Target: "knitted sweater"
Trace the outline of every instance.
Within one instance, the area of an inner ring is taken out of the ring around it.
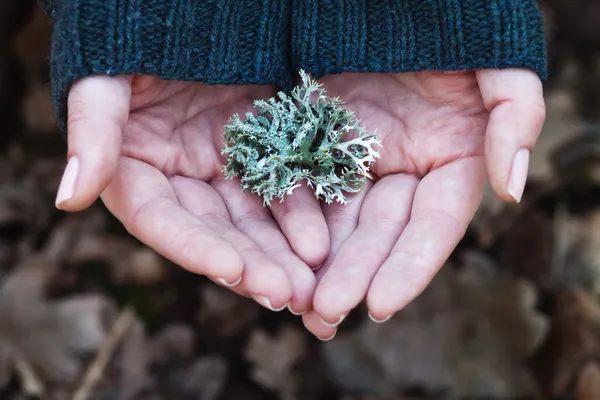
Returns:
[[[535,0],[44,0],[44,5],[55,23],[51,53],[51,75],[53,99],[60,127],[66,128],[66,101],[68,92],[74,80],[91,75],[149,74],[168,79],[204,82],[210,84],[274,84],[284,91],[292,88],[296,70],[304,69],[315,77],[347,71],[360,72],[401,72],[427,70],[467,70],[515,67],[530,68],[546,79],[546,47],[542,17]]]

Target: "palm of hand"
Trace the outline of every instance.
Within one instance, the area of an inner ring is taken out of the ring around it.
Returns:
[[[373,167],[373,172],[379,177],[402,173],[414,175],[420,178],[437,169],[460,158],[483,155],[483,142],[486,124],[489,115],[483,103],[474,74],[454,74],[414,73],[412,74],[388,74],[356,75],[346,76],[343,80],[339,77],[328,77],[323,81],[330,94],[339,96],[346,101],[346,107],[356,112],[363,124],[371,130],[376,129],[382,142],[381,157]]]
[[[275,93],[272,87],[231,86],[211,86],[195,83],[162,81],[152,77],[136,77],[132,79],[130,115],[123,131],[121,171],[103,198],[115,215],[121,215],[132,232],[182,266],[228,282],[237,282],[233,249],[243,258],[244,280],[232,289],[241,295],[269,297],[272,308],[279,309],[293,294],[292,309],[303,311],[310,306],[314,285],[309,268],[294,254],[277,223],[284,227],[290,210],[277,211],[278,204],[274,204],[274,218],[256,196],[242,194],[237,181],[224,180],[222,170],[225,159],[221,155],[223,126],[234,112],[242,115],[253,108],[252,99],[270,97]],[[335,215],[330,230],[334,246],[330,261],[342,242],[347,242],[334,263],[328,263],[318,274],[330,270],[320,287],[321,301],[333,308],[337,303],[347,308],[349,299],[353,305],[362,299],[374,274],[385,260],[406,224],[419,179],[456,161],[483,155],[483,135],[487,114],[472,75],[424,76],[420,74],[386,75],[331,77],[324,80],[329,92],[345,100],[347,107],[355,111],[367,127],[377,127],[383,146],[380,159],[372,171],[381,179],[372,189],[363,191],[351,207],[325,206],[325,216]],[[474,212],[483,179],[474,179],[472,161],[470,167],[455,168],[422,189],[421,197],[426,201],[439,198],[440,184],[461,181],[471,189],[468,211],[455,194],[455,212]],[[439,224],[452,224],[436,214],[424,219],[431,237],[410,235],[415,254],[439,233]],[[288,221],[288,234],[313,245],[320,242],[298,234],[301,228]],[[342,220],[357,220],[359,213],[364,222],[351,234],[355,227],[334,224],[342,214]],[[410,286],[415,290],[415,281],[428,272],[415,266],[414,273],[402,274],[413,280]],[[320,260],[300,247],[298,254],[316,266]],[[309,202],[310,193],[300,191],[301,201]],[[138,202],[120,212],[127,200]],[[233,247],[218,246],[222,238]],[[361,277],[356,276],[352,269],[360,270]],[[461,231],[455,228],[454,241]],[[365,243],[371,243],[372,248],[365,249]],[[324,231],[317,226],[312,232]],[[199,260],[205,261],[198,271]],[[359,212],[358,204],[365,200]],[[360,257],[363,248],[367,256]],[[123,197],[124,189],[131,192]]]
[[[342,97],[345,107],[353,111],[369,131],[376,129],[382,142],[381,157],[372,168],[376,183],[370,183],[347,206],[333,205],[323,207],[331,238],[331,254],[317,274],[319,281],[313,303],[314,310],[304,315],[304,324],[318,337],[327,338],[336,333],[334,327],[366,297],[370,315],[377,321],[385,320],[419,294],[442,266],[463,235],[481,200],[485,182],[484,150],[486,129],[490,116],[474,73],[443,73],[424,72],[401,74],[348,74],[326,77],[321,80],[329,95]]]
[[[210,86],[198,83],[162,81],[154,77],[136,77],[132,79],[130,113],[123,130],[121,158],[115,177],[102,196],[107,207],[121,220],[131,233],[176,263],[230,287],[239,294],[252,297],[267,308],[278,309],[288,306],[299,313],[310,307],[316,279],[307,264],[319,265],[328,252],[327,228],[320,212],[321,224],[315,223],[322,233],[316,247],[307,241],[298,225],[301,220],[295,212],[293,202],[287,205],[275,205],[273,213],[263,207],[261,199],[254,195],[241,193],[239,181],[223,179],[222,168],[226,160],[220,154],[223,147],[223,126],[234,113],[242,114],[252,110],[254,98],[271,97],[274,93],[274,88],[262,86]],[[295,254],[289,243],[295,248],[304,261]]]
[[[252,99],[272,97],[275,89],[262,86],[209,86],[199,83],[162,81],[155,77],[92,77],[76,82],[69,94],[69,152],[71,160],[65,172],[56,202],[63,210],[76,211],[88,207],[100,194],[105,204],[133,235],[182,267],[204,275],[275,310],[287,306],[303,315],[305,326],[319,338],[330,338],[337,324],[367,295],[367,304],[373,317],[382,321],[414,298],[437,272],[461,238],[480,201],[485,177],[484,158],[493,189],[505,200],[519,199],[528,167],[518,155],[532,149],[545,119],[541,82],[535,73],[526,70],[482,71],[472,74],[413,73],[409,74],[342,74],[322,79],[329,95],[340,96],[368,130],[377,129],[383,142],[382,155],[372,170],[378,179],[353,196],[350,205],[321,205],[307,187],[300,187],[282,203],[273,202],[269,211],[256,196],[241,193],[239,182],[222,179],[221,169],[225,161],[221,155],[223,126],[231,115],[252,110]],[[318,287],[315,293],[315,274],[309,269],[324,265],[317,271]]]

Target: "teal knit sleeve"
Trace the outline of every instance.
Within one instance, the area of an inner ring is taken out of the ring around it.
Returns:
[[[535,0],[292,0],[292,61],[296,69],[304,69],[317,78],[327,74],[346,72],[405,72],[425,70],[475,70],[487,68],[527,68],[537,72],[541,79],[546,79],[547,72],[546,47],[542,15]]]
[[[66,102],[68,92],[74,80],[91,75],[151,74],[166,79],[200,81],[211,84],[274,84],[283,89],[289,89],[294,81],[293,70],[305,69],[315,77],[347,71],[362,72],[400,72],[426,70],[456,70],[517,67],[533,69],[545,80],[546,74],[546,48],[542,16],[535,0],[257,0],[252,2],[232,0],[44,0],[46,9],[55,22],[51,53],[51,74],[53,99],[60,127],[65,131],[67,111]]]
[[[166,79],[200,81],[211,84],[274,84],[280,87],[289,87],[292,82],[289,47],[291,0],[260,0],[249,2],[234,0],[44,0],[45,8],[54,21],[54,28],[50,58],[52,95],[60,127],[65,133],[67,112],[66,99],[72,83],[80,78],[95,74],[113,75],[132,74],[150,74]]]

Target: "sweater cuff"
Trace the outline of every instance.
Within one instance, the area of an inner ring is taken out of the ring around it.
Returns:
[[[66,133],[67,109],[67,97],[71,86],[75,80],[91,75],[149,74],[166,79],[203,82],[209,84],[274,84],[281,88],[290,87],[293,79],[289,66],[289,14],[291,10],[290,0],[264,0],[253,2],[252,6],[237,0],[168,1],[110,0],[55,0],[46,2],[47,9],[55,21],[50,63],[53,99],[59,125]]]
[[[546,47],[542,15],[535,0],[299,0],[293,0],[292,19],[292,62],[297,70],[304,69],[316,78],[329,74],[348,72],[411,72],[425,70],[474,70],[492,68],[524,68],[533,69],[543,81],[547,75]]]

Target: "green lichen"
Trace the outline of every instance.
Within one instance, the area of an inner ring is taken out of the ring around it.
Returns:
[[[344,193],[357,193],[366,181],[371,165],[381,156],[372,146],[381,144],[374,133],[369,133],[361,126],[353,113],[341,107],[342,101],[338,98],[327,98],[325,89],[301,70],[302,84],[292,90],[291,97],[282,92],[266,101],[258,100],[254,102],[258,115],[247,113],[243,122],[236,113],[225,127],[225,147],[222,154],[228,154],[228,162],[223,171],[227,178],[240,177],[242,190],[248,190],[261,196],[267,206],[275,196],[281,201],[304,181],[313,191],[317,198],[331,204],[334,200],[347,205],[348,199]]]

